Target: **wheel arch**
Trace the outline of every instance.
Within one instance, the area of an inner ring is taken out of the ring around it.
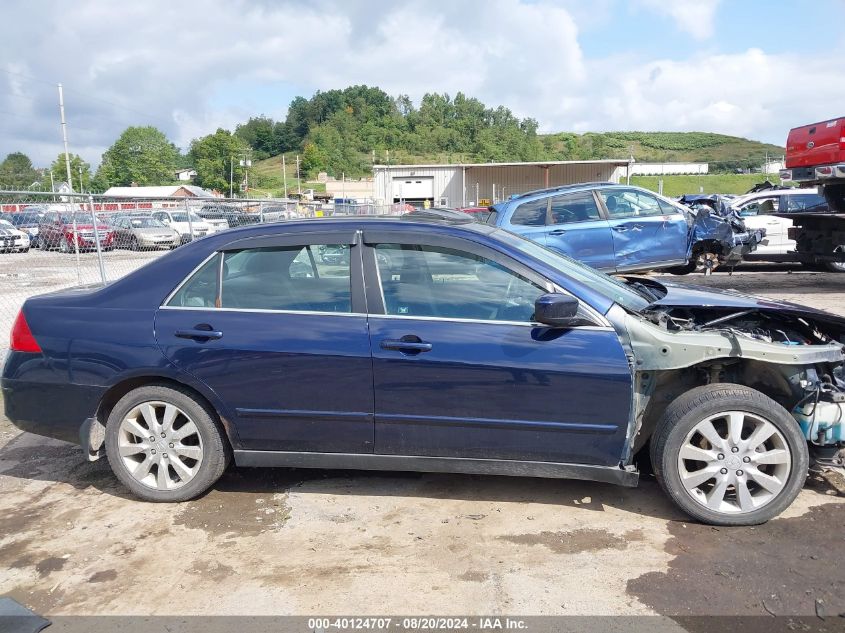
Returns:
[[[637,433],[633,448],[634,454],[648,443],[659,421],[670,404],[689,390],[713,383],[734,384],[752,389],[765,395],[790,411],[802,395],[794,378],[807,368],[802,366],[782,365],[742,357],[702,361],[681,369],[637,372],[637,383],[642,405],[638,415]]]
[[[154,385],[177,388],[188,392],[199,401],[207,406],[213,417],[222,427],[230,449],[238,449],[239,442],[236,430],[216,395],[196,384],[170,376],[158,374],[144,374],[126,377],[112,385],[101,397],[95,414],[83,432],[82,443],[91,458],[100,458],[103,452],[105,433],[105,426],[112,411],[121,398],[137,388]]]

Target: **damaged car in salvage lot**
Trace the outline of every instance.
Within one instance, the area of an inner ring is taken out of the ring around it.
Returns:
[[[695,210],[642,188],[601,182],[562,186],[525,193],[493,206],[486,222],[519,234],[604,272],[626,273],[662,270],[681,275],[694,272],[701,262],[708,262],[710,269],[716,265],[734,266],[763,239],[765,231],[748,231],[740,218]]]
[[[638,482],[638,463],[649,455],[659,483],[679,508],[700,521],[721,525],[756,525],[782,513],[801,491],[811,463],[831,469],[841,466],[845,441],[845,319],[808,307],[636,277],[615,278],[508,231],[457,217],[450,220],[411,215],[401,218],[332,218],[257,225],[214,234],[169,253],[105,287],[67,290],[27,299],[15,321],[2,379],[6,417],[23,430],[80,444],[87,459],[107,458],[116,477],[140,499],[162,502],[186,501],[207,491],[229,465],[426,471],[586,479],[632,486]],[[319,267],[321,246],[350,252],[336,265]]]

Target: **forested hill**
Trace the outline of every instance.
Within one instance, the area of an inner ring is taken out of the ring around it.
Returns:
[[[298,97],[292,100],[285,121],[276,121],[264,116],[255,117],[236,127],[235,136],[252,148],[254,158],[259,160],[285,153],[301,154],[303,175],[313,175],[322,170],[336,176],[358,177],[369,173],[373,159],[377,163],[527,161],[626,158],[632,150],[637,161],[708,161],[716,170],[759,165],[767,155],[779,156],[784,148],[735,137],[709,133],[621,132],[576,134],[566,133],[538,135],[538,121],[531,118],[520,119],[504,106],[490,107],[467,95],[426,94],[417,106],[405,94],[393,98],[377,87],[355,86],[344,89],[319,92],[309,99]]]
[[[638,162],[708,162],[712,171],[731,171],[738,167],[759,167],[767,157],[773,160],[781,158],[784,152],[784,147],[733,136],[702,132],[607,132],[578,135],[570,133],[544,134],[540,138],[546,156],[567,156],[561,159],[611,158],[626,158],[632,153]]]

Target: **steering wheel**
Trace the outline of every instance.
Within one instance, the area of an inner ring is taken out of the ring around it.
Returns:
[[[555,224],[562,224],[572,222],[577,220],[577,214],[569,208],[564,208],[560,209],[553,210],[553,217]]]

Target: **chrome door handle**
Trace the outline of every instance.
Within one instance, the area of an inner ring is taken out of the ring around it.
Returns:
[[[417,353],[432,351],[432,344],[424,342],[416,342],[397,340],[388,340],[390,339],[381,341],[380,345],[381,349],[393,351],[398,351],[406,353]]]

